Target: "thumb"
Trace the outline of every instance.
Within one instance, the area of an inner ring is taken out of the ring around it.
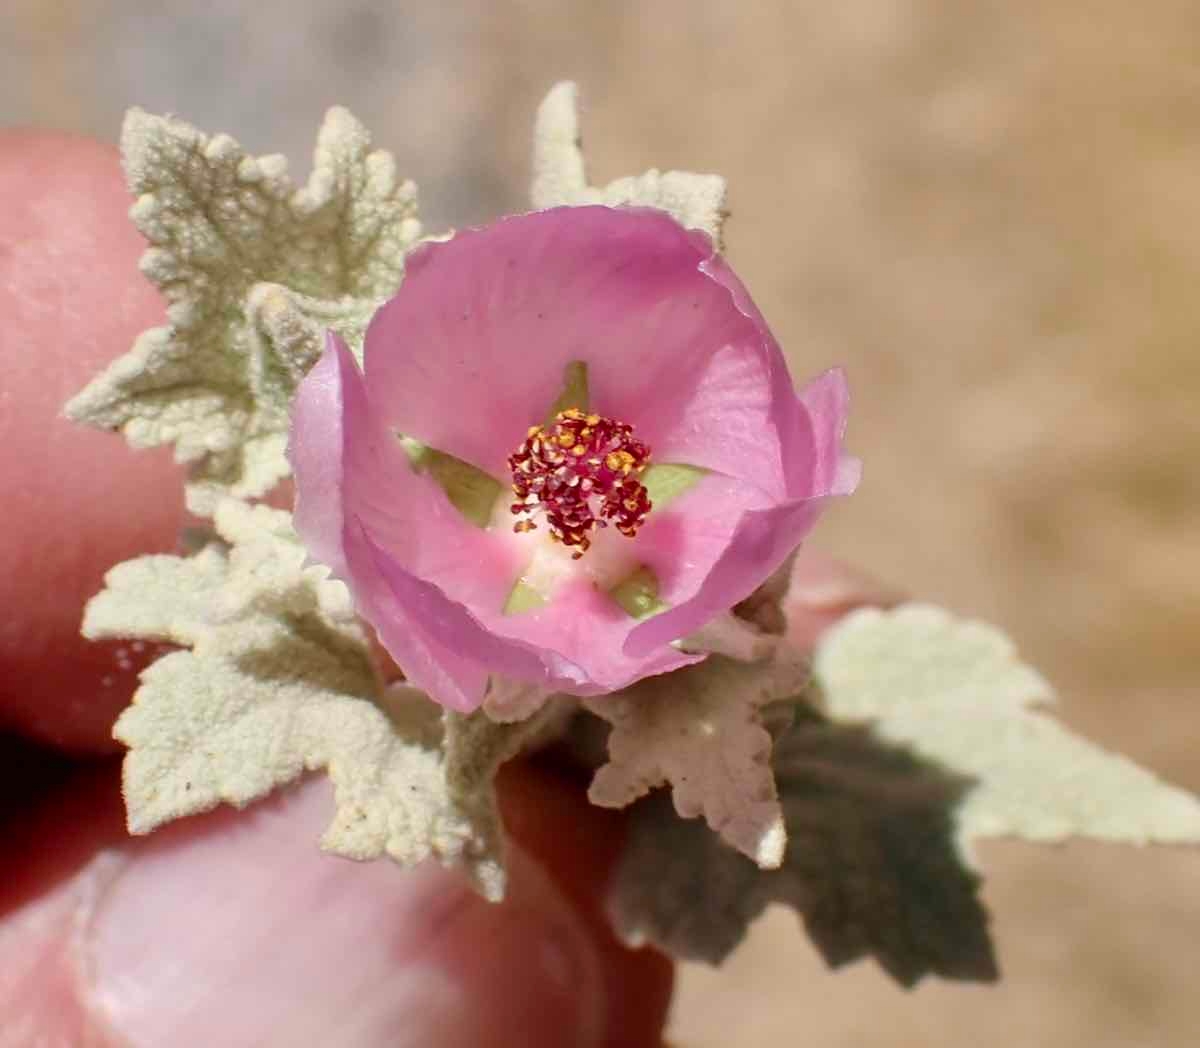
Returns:
[[[508,897],[500,906],[480,900],[460,877],[431,864],[405,872],[388,863],[356,864],[319,853],[313,844],[332,812],[328,786],[314,780],[240,814],[225,812],[163,831],[154,838],[94,863],[75,883],[55,890],[74,894],[63,906],[63,961],[81,957],[78,1006],[61,1008],[62,980],[48,980],[47,1011],[74,1016],[76,1043],[108,1040],[128,1045],[284,1045],[561,1048],[610,1045],[657,1047],[669,989],[669,970],[659,958],[638,993],[655,999],[641,1010],[613,998],[613,987],[629,987],[628,967],[647,969],[647,956],[617,949],[527,850],[512,848]]]

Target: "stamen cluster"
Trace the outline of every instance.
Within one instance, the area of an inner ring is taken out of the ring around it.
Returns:
[[[573,408],[558,413],[551,425],[531,427],[523,444],[508,458],[515,498],[510,510],[518,517],[513,530],[519,533],[535,530],[534,514],[543,511],[552,540],[573,548],[573,558],[578,560],[591,545],[591,533],[611,522],[624,536],[634,536],[652,507],[646,488],[638,478],[649,462],[650,448],[633,437],[631,425]]]

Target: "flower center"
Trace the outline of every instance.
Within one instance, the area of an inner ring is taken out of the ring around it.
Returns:
[[[523,444],[508,459],[515,499],[510,510],[518,517],[513,530],[519,533],[536,529],[535,514],[544,513],[551,539],[573,549],[572,558],[579,559],[591,546],[591,533],[612,523],[626,537],[635,535],[652,506],[647,490],[638,478],[649,462],[650,448],[633,437],[631,425],[574,408],[558,412],[551,424],[531,427]]]

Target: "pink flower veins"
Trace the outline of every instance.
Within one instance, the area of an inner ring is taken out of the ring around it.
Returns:
[[[841,450],[848,398],[842,373],[829,371],[796,395],[779,347],[742,285],[702,234],[686,231],[663,212],[579,206],[517,216],[422,247],[409,257],[399,293],[376,313],[366,335],[363,372],[337,335],[300,386],[293,409],[290,448],[297,489],[296,528],[312,554],[348,584],[358,609],[411,680],[447,707],[467,712],[482,703],[492,673],[581,696],[605,693],[700,659],[671,645],[750,594],[800,542],[828,497],[852,491],[859,466]],[[485,500],[496,492],[494,514],[469,520],[434,469],[418,468],[413,446],[439,451]],[[653,580],[653,614],[634,615],[618,597],[631,579]],[[690,480],[654,506],[655,469],[674,467]],[[586,374],[587,403],[560,403],[571,370]]]

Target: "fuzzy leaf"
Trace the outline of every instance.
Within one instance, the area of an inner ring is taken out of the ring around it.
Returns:
[[[764,868],[780,865],[787,841],[770,765],[772,738],[762,719],[762,709],[769,704],[799,695],[808,679],[808,666],[781,653],[779,658],[749,665],[713,655],[703,662],[665,675],[648,678],[618,693],[584,701],[588,710],[612,724],[608,742],[609,762],[597,771],[588,793],[592,802],[605,807],[624,807],[659,785],[670,783],[676,810],[686,818],[702,815],[713,830]]]
[[[531,196],[534,207],[540,209],[563,205],[594,204],[646,206],[665,210],[686,228],[702,230],[710,236],[719,251],[721,245],[721,232],[725,216],[726,182],[721,176],[678,171],[661,172],[653,168],[641,175],[619,178],[601,188],[588,185],[580,137],[576,84],[562,81],[553,87],[539,107],[534,130],[534,173]]]
[[[385,688],[375,672],[367,639],[353,614],[346,588],[320,567],[309,567],[286,513],[225,498],[216,508],[215,525],[221,539],[190,558],[155,556],[118,565],[106,577],[106,589],[89,603],[83,630],[88,637],[136,637],[173,643],[192,649],[168,654],[148,667],[130,708],[119,717],[114,734],[130,748],[123,771],[130,832],[143,834],[170,820],[209,809],[222,802],[243,806],[310,770],[325,769],[334,784],[336,812],[321,846],[354,859],[371,859],[385,854],[408,866],[430,857],[465,868],[483,894],[494,899],[503,894],[502,836],[491,787],[494,770],[559,713],[552,708],[518,725],[495,725],[482,714],[444,716],[425,696],[404,685]]]
[[[872,955],[895,980],[909,987],[926,975],[987,981],[997,977],[985,912],[977,898],[978,879],[965,865],[956,847],[954,812],[969,784],[875,738],[863,727],[827,724],[805,716],[776,742],[775,768],[790,846],[782,869],[763,871],[694,822],[678,819],[662,797],[651,798],[635,810],[631,834],[613,887],[612,906],[618,931],[631,943],[652,942],[679,958],[718,963],[740,942],[752,920],[771,902],[785,903],[801,914],[809,934],[827,962],[835,967]]]
[[[1035,671],[1020,662],[1008,637],[988,625],[958,619],[938,608],[911,603],[888,612],[865,608],[848,616],[826,634],[815,652],[814,669],[829,717],[874,721],[881,737],[913,747],[914,752],[979,781],[960,812],[963,839],[1012,835],[1041,841],[1076,836],[1139,843],[1200,841],[1200,802],[1188,792],[1167,785],[1126,759],[1073,736],[1052,718],[1028,707],[1052,699],[1050,687]]]
[[[130,216],[151,245],[142,258],[141,270],[166,296],[168,325],[143,331],[133,346],[66,406],[71,418],[122,432],[135,447],[174,444],[177,458],[195,467],[188,502],[195,512],[210,513],[223,493],[248,497],[264,493],[289,472],[284,455],[288,405],[297,381],[320,354],[324,328],[333,327],[355,346],[375,306],[394,291],[401,280],[404,253],[419,236],[414,185],[397,179],[390,154],[371,150],[368,132],[347,110],[330,109],[317,140],[314,171],[305,187],[296,190],[280,156],[251,157],[228,135],[207,136],[182,121],[130,109],[122,133],[122,157],[134,203]]]

